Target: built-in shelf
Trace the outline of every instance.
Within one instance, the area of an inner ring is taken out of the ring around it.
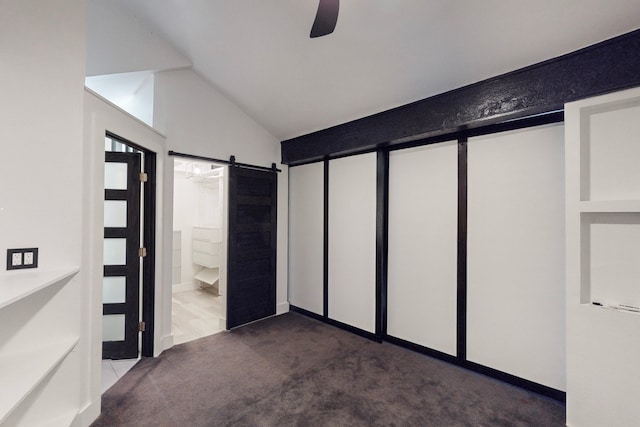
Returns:
[[[630,425],[640,417],[640,407],[635,403],[640,375],[640,342],[636,337],[640,326],[639,312],[617,308],[619,304],[640,308],[640,265],[638,258],[640,247],[640,150],[637,136],[640,131],[640,89],[638,88],[565,104],[566,250],[566,372],[567,424],[612,425]]]
[[[219,268],[205,268],[195,274],[194,278],[202,282],[212,285],[219,279]]]
[[[580,212],[599,213],[615,213],[640,212],[640,200],[604,200],[600,201],[581,201],[579,206]]]
[[[24,298],[32,294],[73,276],[78,273],[79,268],[73,268],[49,270],[21,271],[12,272],[0,277],[0,309]]]
[[[73,349],[79,341],[79,337],[68,337],[50,345],[44,346],[35,346],[27,351],[17,352],[0,357],[0,377],[4,386],[0,388],[0,425],[27,396],[58,366]]]

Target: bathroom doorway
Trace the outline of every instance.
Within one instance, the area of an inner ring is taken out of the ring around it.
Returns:
[[[154,153],[110,132],[106,132],[104,143],[104,210],[102,303],[103,307],[102,326],[102,358],[111,360],[136,359],[140,356],[152,356],[153,352],[155,260],[155,201],[156,169]]]
[[[228,189],[228,166],[205,161],[179,158],[174,158],[173,238],[172,289],[172,332],[175,344],[179,344],[214,334],[226,329],[226,256]]]
[[[156,153],[108,131],[104,139],[103,231],[102,290],[102,373],[101,380],[103,393],[137,363],[141,356],[152,357],[154,352],[155,247],[156,223]]]

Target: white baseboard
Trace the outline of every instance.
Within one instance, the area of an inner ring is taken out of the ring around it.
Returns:
[[[89,426],[99,417],[101,409],[101,402],[99,397],[98,400],[90,403],[80,410],[76,416],[71,424],[71,427],[85,427]]]
[[[280,315],[286,313],[290,311],[290,306],[288,302],[285,302],[277,304],[276,311],[276,315]]]
[[[161,338],[161,349],[155,349],[154,354],[155,352],[154,357],[155,357],[159,356],[161,352],[170,348],[174,345],[174,337],[172,333]]]
[[[226,318],[220,317],[219,320],[219,328],[223,330],[226,330]]]

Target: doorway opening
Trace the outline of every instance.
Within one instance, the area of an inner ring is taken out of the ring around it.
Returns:
[[[226,268],[228,185],[228,166],[217,163],[197,160],[174,158],[173,242],[172,287],[172,332],[175,344],[180,344],[217,333],[226,329]]]
[[[153,356],[153,335],[155,263],[155,213],[156,209],[155,192],[155,154],[113,134],[107,133],[105,139],[104,210],[103,283],[102,292],[103,310],[102,325],[103,335],[102,352],[103,392],[113,384],[143,356]]]

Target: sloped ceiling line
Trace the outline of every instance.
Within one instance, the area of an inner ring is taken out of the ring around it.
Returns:
[[[122,19],[105,13],[98,15],[109,31],[101,33],[104,39],[92,37],[93,25],[89,26],[89,45],[99,40],[107,54],[103,65],[109,65],[107,59],[135,61],[146,59],[158,62],[153,69],[175,65],[163,63],[172,56],[147,57],[160,49],[136,50],[145,39],[166,40],[168,51],[177,51],[209,83],[278,139],[285,140],[390,109],[552,58],[639,28],[640,0],[538,0],[534,1],[476,0],[376,0],[340,2],[339,21],[333,33],[311,40],[309,33],[319,4],[318,0],[233,0],[88,0],[89,7],[119,7]],[[142,31],[127,30],[126,23],[139,26]],[[122,38],[122,29],[129,35]]]
[[[382,145],[393,145],[417,139],[426,138],[563,109],[564,103],[622,89],[640,86],[640,29],[632,32],[556,58],[397,108],[299,137],[282,141],[282,163],[291,165],[318,160],[331,156],[370,150]]]

